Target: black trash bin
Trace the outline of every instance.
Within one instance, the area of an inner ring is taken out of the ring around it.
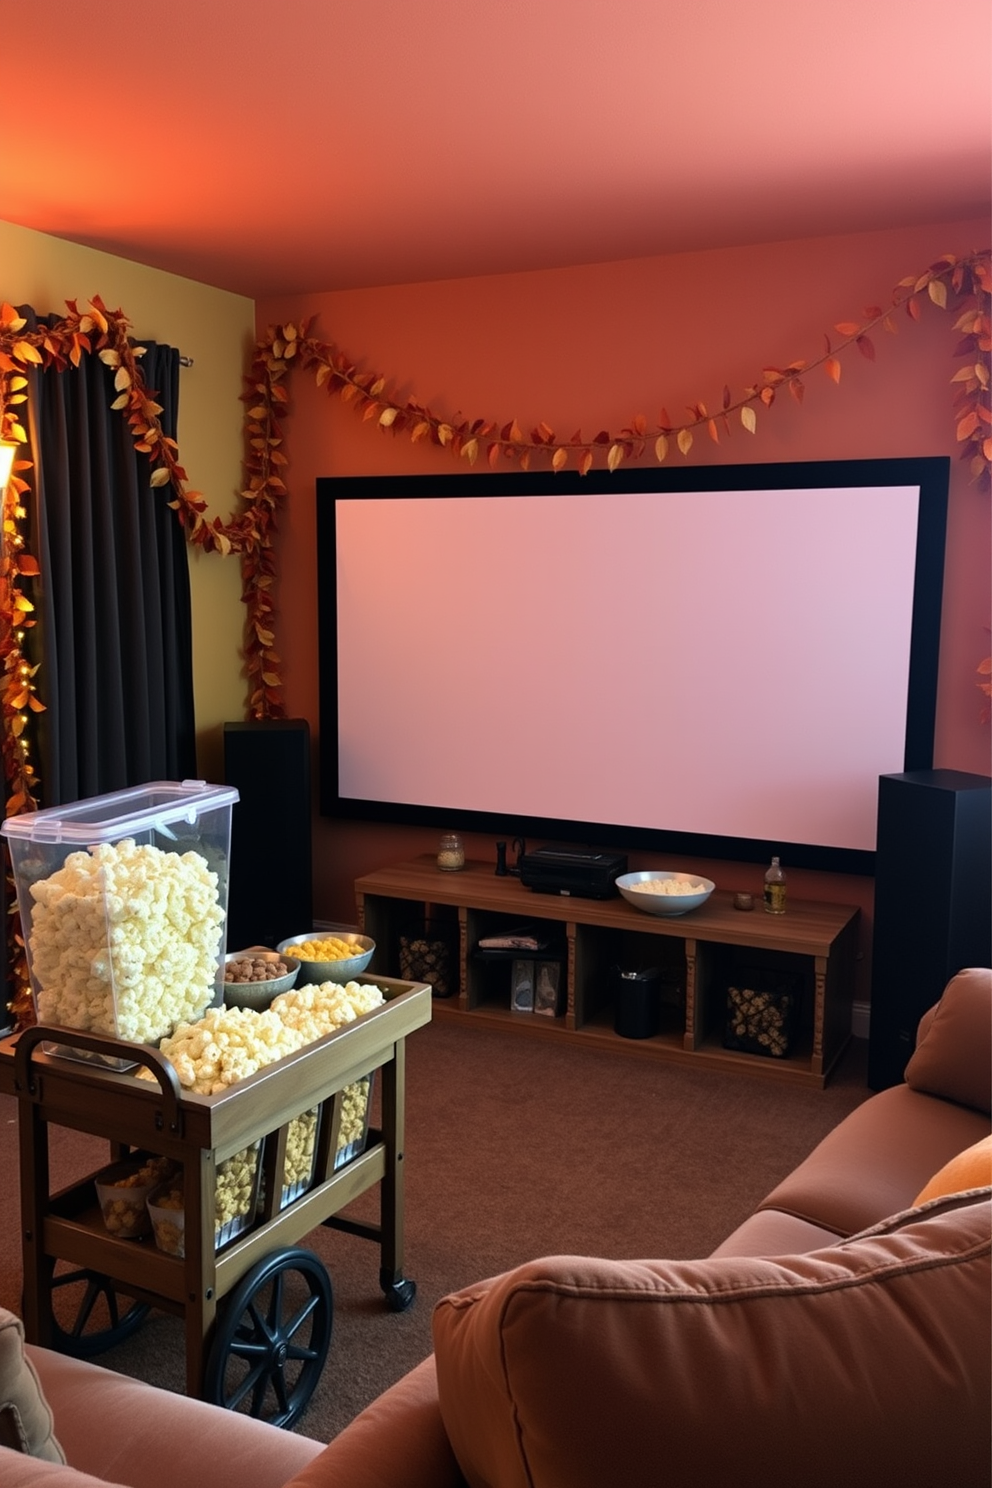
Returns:
[[[660,1012],[661,972],[659,968],[640,970],[625,970],[617,966],[612,973],[615,1032],[622,1037],[634,1039],[647,1038],[657,1034],[660,1028]]]

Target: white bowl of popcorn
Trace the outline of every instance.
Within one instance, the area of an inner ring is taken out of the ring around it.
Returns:
[[[366,970],[370,963],[375,950],[375,941],[370,937],[354,932],[327,932],[313,930],[279,942],[277,949],[280,954],[289,954],[300,961],[300,970],[298,980],[300,984],[319,984],[329,981],[344,984]]]
[[[673,917],[687,913],[705,903],[715,888],[714,882],[704,877],[673,870],[648,869],[624,874],[617,878],[616,884],[623,897],[637,909],[656,916]]]

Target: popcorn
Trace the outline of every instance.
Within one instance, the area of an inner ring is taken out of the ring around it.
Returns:
[[[196,1022],[179,1024],[172,1035],[163,1039],[159,1050],[173,1064],[182,1087],[203,1094],[217,1094],[266,1065],[293,1052],[307,1042],[296,1031],[289,1028],[271,1011],[224,1007],[209,1010]]]
[[[159,1156],[150,1156],[139,1167],[121,1172],[120,1163],[98,1173],[95,1178],[95,1186],[105,1226],[109,1232],[121,1238],[131,1238],[148,1232],[149,1225],[145,1199],[153,1188],[175,1172],[176,1164],[170,1159]]]
[[[345,986],[329,983],[293,989],[277,996],[266,1011],[234,1007],[212,1008],[196,1021],[180,1023],[160,1044],[160,1051],[173,1065],[182,1086],[197,1093],[215,1094],[273,1062],[322,1037],[385,1002],[381,988],[352,982]],[[138,1070],[138,1078],[154,1078],[149,1070]]]
[[[385,998],[380,988],[351,981],[344,986],[329,981],[320,984],[295,987],[275,997],[269,1008],[287,1027],[300,1033],[303,1043],[313,1042],[385,1003]]]
[[[260,1143],[255,1143],[219,1165],[216,1174],[215,1205],[215,1230],[220,1233],[226,1225],[250,1213],[256,1196],[256,1178]]]
[[[307,1185],[312,1177],[318,1109],[314,1107],[293,1120],[287,1128],[284,1174],[284,1203],[287,1191],[296,1191],[297,1186]]]
[[[678,876],[666,879],[650,879],[634,883],[629,886],[633,891],[646,893],[679,896],[698,894],[700,890],[700,885],[698,881],[685,876]]]
[[[39,1020],[141,1042],[156,1042],[178,1022],[199,1017],[212,999],[224,918],[218,892],[218,878],[198,852],[170,852],[126,838],[69,854],[60,870],[29,886],[34,903],[29,941],[32,969],[39,988],[37,1006]]]
[[[147,1232],[148,1223],[144,1197],[142,1194],[130,1202],[125,1199],[116,1199],[110,1200],[101,1206],[104,1223],[107,1231],[121,1238],[131,1238]]]
[[[338,1152],[363,1138],[366,1130],[368,1102],[371,1084],[370,1076],[364,1078],[344,1088],[341,1094],[342,1101],[341,1118],[336,1148]]]
[[[161,1193],[153,1200],[149,1199],[148,1208],[156,1245],[163,1252],[182,1258],[185,1254],[184,1242],[185,1228],[184,1198],[181,1189],[173,1187],[167,1192]]]

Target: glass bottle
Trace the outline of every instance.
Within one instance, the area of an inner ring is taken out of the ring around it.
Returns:
[[[437,856],[437,866],[443,871],[459,871],[465,867],[465,852],[461,837],[456,833],[448,833],[441,836]]]
[[[764,877],[764,908],[766,912],[773,914],[781,914],[785,912],[786,894],[786,876],[780,865],[780,860],[778,856],[773,856],[771,864]]]

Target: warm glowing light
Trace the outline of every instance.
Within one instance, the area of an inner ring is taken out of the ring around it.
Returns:
[[[0,441],[0,496],[4,493],[11,474],[18,447],[16,444],[5,441]]]

